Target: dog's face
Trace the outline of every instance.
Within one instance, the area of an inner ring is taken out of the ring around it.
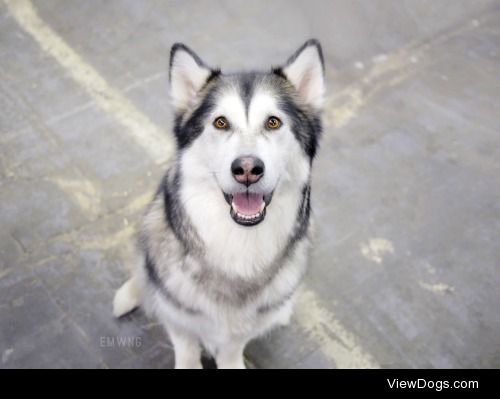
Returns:
[[[220,191],[220,201],[227,201],[228,213],[237,224],[244,226],[253,226],[262,222],[276,190],[282,191],[300,189],[308,182],[312,160],[315,154],[321,129],[319,116],[324,88],[322,52],[317,41],[309,41],[297,51],[283,67],[274,69],[267,73],[255,73],[223,74],[219,71],[208,68],[192,51],[183,45],[177,44],[172,48],[170,70],[171,93],[176,113],[175,130],[179,151],[183,159],[183,176],[199,182],[200,188],[217,186]]]

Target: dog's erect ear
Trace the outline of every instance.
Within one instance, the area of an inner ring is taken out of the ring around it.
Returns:
[[[170,87],[172,102],[176,111],[182,111],[187,109],[194,101],[198,93],[207,82],[211,78],[218,73],[206,66],[203,62],[193,51],[183,44],[177,43],[172,46],[170,57],[170,69],[169,73]]]
[[[321,108],[323,103],[324,87],[324,64],[322,51],[320,43],[315,39],[311,39],[305,43],[292,55],[284,66],[278,70],[282,74],[289,80],[296,89],[304,102],[309,105],[317,109]]]

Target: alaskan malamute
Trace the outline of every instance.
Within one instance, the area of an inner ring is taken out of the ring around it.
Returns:
[[[291,316],[294,297],[306,270],[309,244],[311,169],[321,132],[320,113],[324,89],[324,69],[322,51],[318,40],[309,40],[282,66],[263,72],[224,73],[209,67],[190,49],[182,44],[174,44],[170,57],[170,90],[175,113],[174,131],[178,150],[145,216],[140,233],[141,260],[126,283],[117,291],[114,301],[114,316],[120,317],[140,305],[160,320],[165,327],[174,347],[176,368],[201,368],[201,347],[214,356],[218,368],[244,368],[243,350],[248,342],[277,326],[287,324]]]

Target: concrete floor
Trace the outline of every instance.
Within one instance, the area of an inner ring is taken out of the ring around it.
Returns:
[[[168,50],[174,41],[187,42],[210,63],[230,68],[261,67],[279,63],[307,38],[318,37],[324,45],[329,90],[325,113],[326,131],[315,170],[314,211],[318,224],[311,268],[292,325],[249,345],[246,357],[257,367],[500,368],[500,3],[496,1],[210,1],[111,1],[21,0],[0,0],[0,368],[33,367],[167,368],[173,365],[173,352],[161,327],[138,311],[119,322],[111,317],[112,294],[125,278],[124,258],[135,227],[161,176],[171,143],[169,132],[171,122],[166,79]]]

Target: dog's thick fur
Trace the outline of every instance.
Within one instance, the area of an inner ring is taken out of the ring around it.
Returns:
[[[114,314],[118,317],[141,305],[164,324],[174,347],[177,368],[200,368],[201,347],[214,355],[218,368],[244,368],[243,351],[248,342],[276,326],[286,324],[290,319],[294,297],[306,269],[309,243],[310,205],[310,174],[321,131],[320,116],[324,87],[324,69],[321,48],[317,40],[309,40],[283,66],[267,72],[228,74],[207,67],[193,51],[181,44],[174,45],[171,52],[170,71],[171,93],[176,116],[174,130],[177,142],[177,152],[145,216],[140,233],[141,261],[134,270],[131,278],[117,291],[114,302]],[[232,162],[240,156],[252,156],[262,161],[265,171],[255,184],[243,183],[236,180],[231,168]],[[255,195],[264,210],[252,219],[239,215],[234,197]],[[266,124],[270,117],[278,118],[281,126],[270,128]],[[213,122],[222,116],[228,124],[222,129]]]

